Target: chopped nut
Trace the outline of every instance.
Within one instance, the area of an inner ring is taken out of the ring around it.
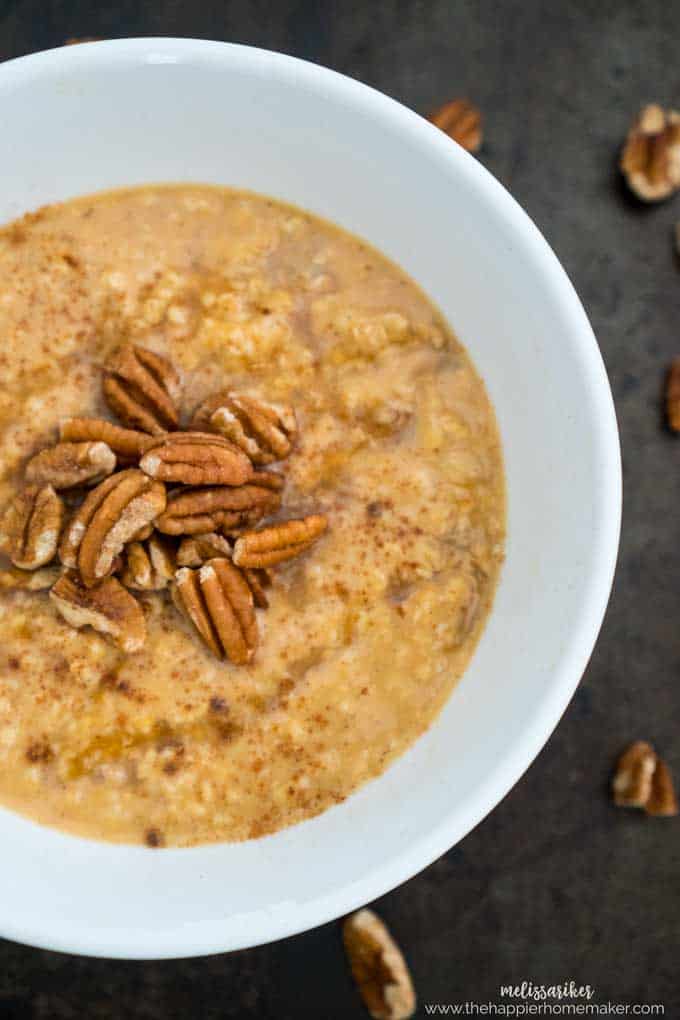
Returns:
[[[150,438],[147,433],[123,428],[103,419],[87,418],[69,418],[60,425],[60,436],[63,441],[74,442],[92,441],[105,443],[115,454],[120,463],[137,463],[149,444]]]
[[[195,567],[203,565],[209,559],[224,557],[231,558],[232,548],[226,538],[214,532],[210,532],[182,539],[177,554],[177,566]]]
[[[156,526],[161,532],[174,535],[183,534],[194,535],[217,531],[229,532],[245,526],[250,526],[279,508],[281,501],[277,492],[256,485],[247,484],[239,487],[220,486],[184,490],[170,496],[165,512],[157,519]]]
[[[105,442],[62,442],[53,447],[42,451],[31,459],[26,466],[25,476],[28,483],[48,483],[58,490],[95,483],[110,475],[116,467],[116,456]]]
[[[236,565],[246,568],[259,568],[272,566],[278,563],[292,559],[310,547],[327,530],[327,519],[321,515],[312,515],[303,519],[286,521],[258,531],[251,531],[238,538],[234,546],[233,559]]]
[[[194,432],[181,433],[177,432],[164,436],[151,445],[140,461],[140,467],[148,475],[161,481],[197,486],[210,485],[224,485],[239,486],[246,482],[252,474],[252,468],[249,460],[235,445],[217,435]]]
[[[615,803],[620,806],[644,808],[649,815],[669,816],[678,814],[678,807],[669,770],[664,762],[660,760],[651,745],[644,741],[636,741],[619,757],[612,783],[612,790]]]
[[[482,119],[480,111],[469,101],[461,98],[450,101],[429,115],[428,119],[464,148],[473,153],[478,151],[482,142]]]
[[[165,589],[173,578],[176,570],[174,549],[167,539],[155,532],[146,542],[135,541],[128,544],[125,549],[125,564],[120,580],[129,588],[140,590],[159,591]]]
[[[416,997],[411,977],[402,953],[386,927],[374,912],[368,909],[362,909],[345,920],[343,927],[343,940],[352,973],[360,994],[371,1016],[376,1020],[407,1020],[415,1013]]]
[[[128,469],[105,481],[89,495],[68,526],[60,547],[60,556],[65,566],[74,566],[76,561],[85,585],[89,587],[113,572],[116,558],[127,543],[134,540],[141,530],[154,521],[165,510],[166,496],[162,483],[152,481],[138,469]]]
[[[177,427],[179,420],[177,405],[181,396],[181,382],[178,374],[169,360],[153,352],[138,346],[127,344],[119,348],[106,364],[103,386],[104,397],[111,410],[130,428],[157,435]]]
[[[297,423],[293,409],[287,406],[270,404],[258,398],[228,391],[224,391],[207,397],[195,412],[191,427],[198,431],[214,430],[230,440],[248,456],[254,465],[264,465],[283,459],[290,454],[297,431]]]
[[[32,592],[48,590],[55,584],[61,573],[61,566],[48,566],[28,571],[14,568],[0,571],[0,589],[5,590],[28,591]]]
[[[673,110],[665,110],[655,103],[643,108],[631,127],[621,156],[620,167],[631,190],[643,201],[657,201],[667,198],[680,188],[680,114]]]
[[[85,587],[76,573],[68,570],[59,580],[51,591],[50,596],[56,607],[67,623],[76,628],[90,626],[101,633],[109,635],[117,646],[125,652],[135,652],[143,646],[146,636],[145,618],[141,607],[130,593],[114,578],[110,577],[93,587]]]
[[[258,632],[251,590],[241,572],[226,558],[210,560],[196,572],[184,567],[177,572],[173,589],[173,596],[176,606],[193,624],[201,637],[213,653],[220,659],[227,657],[235,664],[244,664],[250,661],[257,645]]]
[[[667,377],[666,388],[666,412],[668,425],[671,430],[675,432],[680,432],[680,357],[676,357],[671,364]]]
[[[63,502],[50,484],[28,486],[17,494],[0,519],[0,551],[9,557],[14,566],[26,570],[34,570],[50,562],[56,554],[64,513]]]

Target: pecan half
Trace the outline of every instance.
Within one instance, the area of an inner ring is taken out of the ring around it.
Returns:
[[[130,429],[125,429],[101,418],[69,418],[60,424],[60,436],[63,441],[72,442],[92,441],[105,443],[115,454],[120,463],[137,463],[149,444],[151,438],[146,433]]]
[[[177,572],[173,589],[173,596],[176,606],[192,623],[201,637],[213,653],[220,659],[227,657],[235,664],[241,665],[250,661],[257,645],[258,633],[251,590],[241,572],[226,558],[210,560],[198,570],[183,568]]]
[[[674,816],[679,812],[671,775],[665,763],[659,758],[650,744],[644,741],[636,741],[619,757],[612,783],[612,792],[615,803],[620,806],[644,808],[648,814],[658,816]]]
[[[159,591],[165,589],[173,578],[176,570],[176,558],[174,549],[167,539],[155,533],[145,542],[134,541],[128,544],[125,550],[125,565],[121,574],[121,582],[129,588],[140,590]]]
[[[190,427],[198,431],[214,430],[230,440],[247,454],[253,464],[264,465],[283,459],[290,454],[297,431],[297,424],[294,411],[290,406],[272,404],[251,396],[228,391],[222,391],[207,398],[198,406]]]
[[[143,610],[131,594],[114,578],[110,577],[93,587],[87,588],[75,572],[68,571],[59,579],[50,592],[50,596],[59,612],[70,626],[77,628],[89,626],[102,633],[110,636],[118,647],[125,652],[135,652],[141,648],[146,639],[146,626]]]
[[[58,490],[95,483],[110,475],[116,468],[116,456],[105,442],[62,442],[35,455],[26,465],[25,476],[28,483],[48,483]]]
[[[60,547],[60,555],[63,563],[69,567],[76,562],[86,586],[91,586],[114,571],[116,559],[127,543],[136,539],[142,529],[155,520],[165,508],[166,499],[164,485],[151,480],[139,470],[129,469],[109,478],[89,495],[70,523]]]
[[[182,539],[177,552],[177,566],[195,567],[200,566],[210,559],[223,557],[231,558],[232,550],[231,546],[225,537],[214,532],[200,534]]]
[[[680,188],[680,114],[673,110],[665,110],[656,103],[644,107],[630,128],[620,161],[620,168],[631,190],[643,201],[658,201],[667,198]]]
[[[411,976],[402,953],[385,925],[375,913],[368,909],[362,909],[345,920],[343,927],[343,941],[353,977],[358,987],[359,992],[373,1020],[408,1020],[415,1012],[416,998]]]
[[[8,556],[15,566],[22,569],[33,570],[50,562],[56,553],[63,520],[64,508],[63,502],[50,484],[28,486],[18,493],[6,509],[0,521],[0,551]]]
[[[182,433],[178,432],[160,438],[149,448],[140,461],[140,467],[146,474],[161,481],[197,486],[206,485],[225,485],[238,486],[246,482],[252,474],[252,468],[249,460],[237,447],[220,436],[195,432]]]
[[[158,518],[156,525],[159,531],[173,535],[184,534],[193,535],[216,531],[228,532],[246,526],[250,526],[279,508],[281,501],[279,493],[255,485],[248,484],[237,487],[222,486],[191,489],[175,493],[170,496],[165,512]]]
[[[680,357],[676,357],[672,362],[667,376],[665,398],[667,422],[670,429],[675,432],[680,432]]]
[[[466,99],[460,98],[448,102],[429,115],[428,119],[469,152],[477,152],[481,145],[483,136],[482,131],[482,119],[480,111],[470,102]]]
[[[0,571],[0,589],[20,591],[21,590],[33,592],[50,589],[58,579],[61,573],[61,566],[47,566],[27,571],[14,568]]]
[[[125,344],[116,351],[106,363],[103,385],[103,392],[107,404],[126,426],[156,435],[177,427],[179,420],[177,405],[181,397],[181,383],[179,375],[169,360],[149,350],[135,345]]]
[[[238,538],[234,546],[233,559],[236,565],[246,568],[257,568],[268,567],[292,559],[310,547],[327,530],[327,519],[322,515],[311,515],[303,519],[286,521],[258,531],[251,531]]]

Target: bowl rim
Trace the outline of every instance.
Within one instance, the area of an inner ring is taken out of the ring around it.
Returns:
[[[619,437],[612,395],[599,347],[585,312],[569,278],[545,238],[519,204],[485,167],[418,114],[373,88],[330,69],[281,53],[233,43],[187,38],[145,37],[97,41],[52,49],[16,58],[0,65],[0,85],[23,82],[35,75],[61,75],[73,68],[88,68],[103,63],[236,63],[262,74],[289,78],[350,105],[359,105],[377,117],[395,124],[419,146],[455,163],[456,169],[511,228],[524,248],[542,265],[544,277],[573,338],[574,352],[593,401],[597,429],[593,439],[602,449],[602,475],[594,497],[598,539],[592,554],[593,569],[584,588],[580,617],[553,670],[549,690],[515,744],[480,785],[474,801],[459,809],[360,881],[335,889],[333,894],[292,908],[286,919],[263,919],[257,933],[241,938],[219,938],[212,923],[201,932],[195,923],[188,932],[180,924],[161,933],[154,929],[121,930],[45,922],[41,927],[15,919],[0,918],[0,933],[3,937],[41,948],[88,955],[130,959],[175,958],[223,952],[274,941],[326,923],[382,895],[420,872],[472,830],[510,791],[546,743],[574,694],[594,647],[609,600],[618,551],[622,506],[622,482]],[[207,850],[203,847],[162,851],[166,854],[197,854]],[[149,853],[142,849],[124,847],[122,852]]]

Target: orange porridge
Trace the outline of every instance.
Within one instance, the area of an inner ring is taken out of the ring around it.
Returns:
[[[505,512],[502,455],[493,409],[467,354],[415,283],[376,250],[316,216],[254,194],[207,186],[177,185],[120,190],[45,207],[0,231],[0,367],[0,504],[4,506],[0,566],[0,804],[70,832],[112,841],[181,846],[262,836],[322,812],[380,773],[432,723],[468,663],[489,613],[503,555]],[[170,405],[157,428],[146,417],[142,378]],[[184,476],[175,469],[184,455],[194,458]],[[81,419],[101,423],[85,436]]]

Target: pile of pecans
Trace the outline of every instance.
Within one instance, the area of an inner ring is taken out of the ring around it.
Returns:
[[[322,514],[255,527],[281,508],[284,476],[269,467],[289,456],[298,432],[293,409],[227,390],[212,394],[196,408],[186,430],[180,428],[181,381],[169,360],[145,348],[127,344],[118,349],[105,365],[102,395],[123,426],[98,418],[72,418],[61,423],[59,443],[34,455],[25,466],[24,483],[0,519],[0,551],[9,557],[14,569],[0,573],[0,586],[28,590],[50,589],[50,596],[62,616],[75,627],[91,626],[110,636],[123,651],[134,652],[144,645],[146,630],[143,608],[131,592],[170,590],[175,604],[215,656],[243,665],[251,660],[259,640],[255,608],[266,608],[271,568],[306,551],[328,527]]]

